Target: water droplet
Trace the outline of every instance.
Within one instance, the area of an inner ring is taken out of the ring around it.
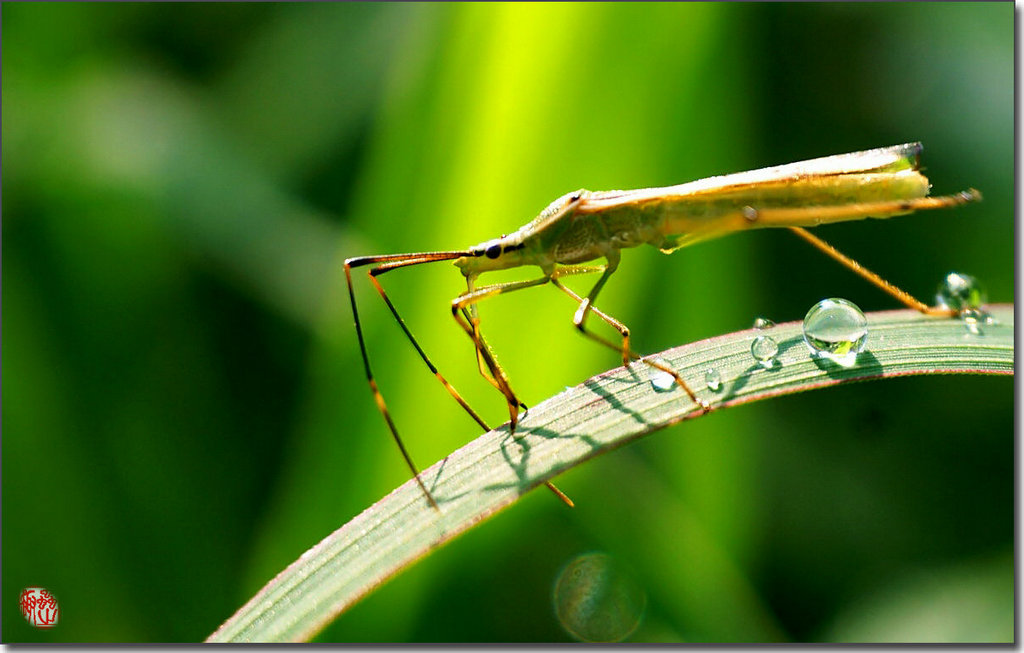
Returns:
[[[556,581],[553,594],[556,615],[563,628],[576,638],[586,642],[620,642],[635,631],[642,619],[646,607],[647,599],[644,589],[611,557],[602,553],[590,553],[575,558],[562,569]]]
[[[712,391],[716,392],[721,388],[722,382],[721,375],[715,368],[708,368],[705,372],[704,378],[706,387]]]
[[[759,216],[758,210],[751,206],[745,206],[740,210],[743,216],[747,221],[753,222],[757,220]]]
[[[768,336],[762,336],[758,335],[753,341],[751,345],[751,353],[755,359],[759,361],[762,366],[769,369],[775,365],[777,355],[779,350],[778,345],[774,339]]]
[[[984,331],[982,327],[993,323],[994,319],[991,315],[982,310],[974,308],[964,308],[960,314],[960,318],[968,332],[974,335],[984,335]]]
[[[937,304],[942,307],[960,311],[966,308],[978,308],[987,302],[987,294],[983,285],[975,278],[966,274],[955,272],[950,272],[939,286],[936,296]]]
[[[675,378],[670,374],[660,369],[654,367],[650,367],[650,382],[654,390],[658,392],[664,392],[671,391],[676,385]],[[672,368],[665,360],[659,358],[651,361],[667,367]]]
[[[804,339],[813,356],[829,359],[845,367],[853,366],[857,356],[864,349],[868,334],[867,321],[862,311],[850,301],[838,297],[823,300],[812,306],[804,318],[803,327]]]
[[[762,317],[756,317],[753,323],[753,328],[757,330],[766,330],[771,328],[775,326],[775,323],[769,319]]]

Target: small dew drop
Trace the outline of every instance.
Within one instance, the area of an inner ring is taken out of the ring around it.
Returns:
[[[775,323],[769,319],[762,317],[756,317],[753,323],[753,328],[757,330],[765,330],[770,329],[775,326]]]
[[[670,374],[660,369],[654,367],[650,367],[650,382],[653,389],[658,392],[664,392],[671,391],[676,385],[675,378]],[[664,360],[659,358],[652,361],[669,368],[672,367]]]
[[[960,314],[960,318],[969,333],[980,336],[984,334],[983,326],[990,324],[994,321],[991,315],[982,310],[974,308],[964,308]]]
[[[775,365],[777,355],[779,350],[777,342],[772,338],[768,336],[759,335],[753,341],[751,345],[751,353],[756,360],[764,367],[770,369]]]
[[[959,311],[966,309],[976,309],[987,302],[987,293],[983,285],[975,278],[969,275],[957,272],[949,272],[939,286],[936,295],[936,302],[941,307]]]
[[[867,321],[862,311],[850,301],[839,298],[831,298],[820,301],[809,310],[804,319],[803,326],[804,339],[813,356],[830,360],[844,367],[852,366],[855,362],[858,354],[864,349],[868,334]]]
[[[750,222],[754,222],[758,219],[759,215],[758,210],[751,206],[744,206],[741,210],[743,216],[746,220]]]
[[[716,392],[721,388],[722,384],[721,374],[715,368],[708,368],[705,372],[704,378],[706,387],[710,390]]]

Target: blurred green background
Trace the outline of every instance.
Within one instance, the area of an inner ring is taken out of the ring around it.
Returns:
[[[948,270],[963,270],[986,282],[992,302],[1013,301],[1013,4],[340,4],[5,4],[3,8],[3,574],[3,641],[190,641],[203,639],[290,561],[408,477],[364,381],[340,265],[346,256],[464,247],[513,230],[566,191],[667,185],[718,174],[916,140],[937,195],[977,187],[986,201],[955,210],[821,228],[820,236],[925,300]],[[320,635],[321,642],[569,641],[551,601],[558,571],[583,552],[607,553],[647,593],[646,613],[630,641],[1010,641],[1013,636],[1013,379],[960,376],[901,379],[836,388],[744,406],[674,427],[566,473],[556,481],[578,504],[572,511],[541,490],[433,554],[369,596]],[[645,353],[748,327],[755,316],[794,321],[823,296],[844,296],[869,311],[896,307],[892,300],[784,231],[760,231],[702,244],[667,257],[650,248],[628,250],[600,305],[632,327],[634,347]],[[571,327],[572,303],[550,287],[494,299],[481,308],[487,334],[523,400],[530,405],[617,364],[616,356],[579,337]],[[423,366],[361,274],[358,293],[375,369],[412,454],[424,468],[479,433]],[[451,320],[447,302],[465,287],[457,269],[440,264],[390,273],[383,280],[407,321],[448,378],[494,425],[508,418],[504,402],[477,374],[472,348]],[[21,588],[50,588],[63,608],[58,628],[34,631],[17,613]]]

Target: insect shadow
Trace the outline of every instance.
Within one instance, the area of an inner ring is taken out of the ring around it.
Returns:
[[[533,474],[529,474],[534,437],[548,439],[574,439],[587,445],[591,450],[577,462],[585,460],[614,448],[600,442],[585,432],[574,431],[530,424],[529,412],[513,435],[507,423],[498,430],[503,432],[500,448],[501,454],[517,479],[517,483],[497,483],[485,487],[489,490],[502,490],[514,486],[523,494],[539,484],[535,469]],[[802,337],[796,336],[778,342],[779,350],[775,363],[772,367],[766,367],[759,363],[754,363],[740,372],[731,382],[723,385],[723,390],[716,399],[715,403],[727,403],[740,395],[754,375],[777,372],[785,367],[778,359],[795,357],[785,355],[795,347],[806,348]],[[645,427],[636,437],[655,429],[656,425],[641,412],[630,407],[607,385],[608,378],[600,379],[592,378],[581,384],[596,396],[596,401],[604,402],[614,410],[626,415],[637,423]],[[812,362],[831,379],[838,381],[850,380],[850,369],[828,359],[812,356],[807,352]],[[859,378],[865,370],[871,375],[882,375],[884,367],[874,354],[865,350],[857,356],[856,365]],[[640,384],[649,382],[631,366],[628,371],[632,379],[616,377],[616,382]],[[550,476],[554,476],[563,470],[559,469]],[[444,497],[449,500],[455,497]]]

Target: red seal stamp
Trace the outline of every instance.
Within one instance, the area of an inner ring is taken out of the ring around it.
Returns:
[[[46,589],[39,587],[30,587],[23,590],[20,597],[20,608],[23,615],[28,622],[37,628],[51,628],[58,623],[60,613],[56,598]]]

